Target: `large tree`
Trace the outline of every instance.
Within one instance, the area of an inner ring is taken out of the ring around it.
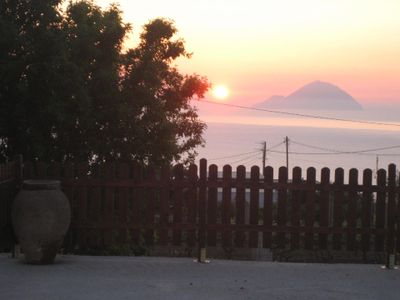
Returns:
[[[73,160],[101,162],[112,160],[127,160],[148,163],[164,163],[174,161],[189,161],[194,159],[196,146],[203,144],[202,134],[206,125],[199,120],[196,110],[189,102],[194,98],[202,98],[209,86],[207,80],[197,75],[183,75],[174,66],[174,61],[180,57],[191,57],[185,49],[183,40],[174,38],[177,32],[173,22],[166,19],[156,19],[145,25],[137,47],[123,51],[123,44],[132,27],[122,21],[122,11],[115,5],[103,10],[90,1],[70,2],[63,11],[62,0],[42,0],[33,2],[29,0],[5,0],[0,7],[0,160],[21,153],[28,159],[67,161]]]

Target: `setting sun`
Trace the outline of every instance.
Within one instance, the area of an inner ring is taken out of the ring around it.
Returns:
[[[218,85],[214,87],[212,92],[214,97],[218,99],[222,100],[227,98],[229,94],[229,91],[227,87],[223,85]]]

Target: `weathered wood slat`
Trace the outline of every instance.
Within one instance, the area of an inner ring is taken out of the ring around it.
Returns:
[[[146,225],[150,226],[154,225],[155,221],[156,204],[157,198],[157,193],[155,189],[147,189],[145,193],[146,196],[144,200],[145,202],[144,206],[146,218]],[[156,182],[156,171],[153,165],[147,168],[147,176],[146,180],[150,182]],[[152,246],[154,243],[154,230],[148,229],[145,234],[145,239],[146,245]],[[182,191],[177,192],[181,194],[176,197],[180,198],[175,202],[177,206],[173,209],[178,212],[178,206],[180,209],[182,212]],[[182,166],[178,165],[175,173],[178,179],[183,176],[183,171]],[[181,223],[182,216],[177,214],[177,218]]]
[[[287,218],[287,189],[283,187],[278,189],[278,199],[277,218],[277,222],[278,226],[286,226]],[[280,167],[279,170],[279,183],[283,184],[287,183],[288,178],[288,171],[286,167]],[[277,247],[283,249],[281,248],[285,248],[286,242],[286,236],[285,232],[279,232],[277,235]]]
[[[188,172],[188,178],[190,183],[191,183],[187,190],[186,194],[187,204],[187,223],[192,224],[196,224],[197,220],[197,187],[196,189],[197,181],[197,165],[190,165]],[[194,247],[196,244],[196,231],[191,229],[188,233],[188,238],[187,243],[189,247]]]
[[[143,194],[143,188],[139,187],[135,187],[131,189],[131,206],[130,217],[129,219],[133,228],[130,233],[132,240],[134,244],[138,244],[142,243],[142,235],[141,224],[143,227],[144,221],[142,218]],[[132,173],[133,181],[139,186],[143,179],[143,173],[141,165],[134,163],[132,166]]]
[[[6,246],[12,243],[11,237],[7,229],[11,226],[11,215],[13,199],[17,193],[20,186],[20,181],[21,177],[19,173],[21,164],[20,158],[18,156],[14,157],[15,161],[6,162],[0,165],[0,253],[9,248]],[[6,249],[2,248],[5,247]]]
[[[61,164],[58,162],[52,162],[49,164],[48,171],[48,176],[50,179],[54,179],[59,180],[61,177]]]
[[[264,190],[264,194],[263,225],[263,248],[271,248],[272,244],[272,235],[273,213],[273,190],[268,187],[273,181],[273,168],[268,166],[264,170],[265,186]]]
[[[375,219],[376,221],[375,228],[380,229],[385,228],[386,216],[386,192],[378,192],[377,194],[375,214]],[[384,251],[385,234],[379,234],[375,236],[375,251]],[[377,175],[377,185],[382,187],[386,185],[386,170],[380,168]]]
[[[161,170],[161,177],[160,182],[162,186],[160,189],[160,225],[161,227],[159,232],[160,240],[160,245],[168,245],[168,231],[167,227],[169,222],[169,215],[170,211],[169,207],[170,191],[168,184],[170,180],[171,175],[169,166],[163,166]]]
[[[71,225],[69,231],[66,236],[67,240],[68,247],[72,248],[77,246],[78,249],[82,250],[86,248],[86,229],[78,229],[86,222],[86,206],[84,208],[80,207],[81,203],[80,198],[80,193],[85,193],[84,200],[86,205],[86,186],[79,190],[72,186],[64,186],[63,184],[62,189],[64,193],[67,197],[70,203],[71,211],[71,224],[75,224],[76,222],[77,226],[73,226]],[[69,162],[64,165],[62,177],[68,179],[74,178],[75,166]],[[32,173],[33,167],[25,162],[24,165],[24,176],[27,176],[27,178],[32,178]],[[84,218],[81,216],[83,211],[85,214]],[[25,174],[25,172],[29,172],[29,174]]]
[[[183,191],[181,187],[174,189],[173,196],[174,201],[173,206],[173,222],[174,224],[181,223],[182,221],[183,198]],[[183,166],[180,164],[174,167],[174,179],[177,183],[178,182],[182,181],[184,177],[183,172]],[[180,230],[174,230],[173,233],[173,245],[179,246],[181,243],[181,239],[182,231]]]
[[[127,224],[129,217],[128,213],[129,207],[128,203],[129,199],[129,188],[125,187],[118,188],[118,196],[119,194],[118,201],[118,220],[117,220],[119,224]],[[125,163],[118,164],[118,179],[128,179],[130,176],[130,170],[129,165]],[[125,244],[128,240],[128,234],[127,229],[123,229],[119,231],[119,242]]]
[[[218,192],[217,188],[213,187],[208,189],[207,213],[207,224],[213,225],[217,224],[217,212],[218,206],[217,202]],[[207,246],[216,246],[217,242],[217,234],[216,230],[210,229],[207,232]],[[212,182],[216,180],[218,176],[218,167],[214,164],[209,166],[209,181]]]
[[[396,187],[396,167],[394,164],[390,164],[388,168],[388,182],[387,182],[389,189],[388,195],[387,220],[387,227],[388,231],[387,238],[387,253],[391,254],[395,254],[395,229],[396,207],[397,209],[396,202],[396,194],[394,191]]]
[[[78,221],[81,225],[89,222],[88,218],[89,214],[88,209],[88,189],[85,187],[81,187],[78,189],[73,190],[73,197],[76,197],[76,201],[74,201],[78,207],[77,212]],[[84,230],[79,233],[78,237],[79,241],[79,247],[82,247],[82,249],[86,249],[88,246],[88,234],[87,230]],[[87,164],[81,164],[77,166],[77,172],[78,176],[82,176],[83,174],[87,174],[88,167]],[[71,164],[64,170],[68,176],[75,177],[75,166]]]
[[[201,158],[200,162],[199,183],[199,206],[198,204],[199,210],[199,230],[198,234],[199,238],[199,248],[206,248],[206,220],[207,194],[207,189],[206,185],[207,179],[207,160]],[[200,255],[200,250],[198,254]],[[199,258],[200,261],[200,256]]]
[[[36,163],[36,178],[41,179],[43,179],[48,178],[48,174],[47,172],[48,168],[48,164],[44,162],[40,161]]]
[[[316,199],[315,191],[307,191],[306,195],[305,214],[305,226],[310,228],[314,228],[315,214],[315,197]],[[312,250],[314,245],[314,234],[311,232],[305,234],[305,249],[310,250]],[[316,180],[316,169],[311,167],[307,169],[307,183],[311,185],[315,184]]]
[[[232,169],[230,165],[225,165],[223,168],[223,173],[224,187],[222,193],[223,193],[222,198],[222,224],[228,225],[231,224],[232,211],[232,207],[231,198],[232,198],[231,187],[229,187],[229,183],[232,179]],[[232,232],[228,231],[224,231],[222,234],[222,245],[227,248],[232,247]]]
[[[257,184],[259,180],[260,175],[260,171],[258,166],[253,166],[251,169],[251,180],[254,184],[255,185],[251,187],[250,192],[250,218],[249,220],[251,225],[256,225],[258,224],[259,214],[259,190]],[[252,248],[257,248],[258,246],[258,232],[256,231],[251,231],[249,237],[249,247]]]
[[[301,204],[300,206],[301,198],[301,191],[297,190],[292,190],[292,197],[290,203],[291,222],[291,226],[296,227],[300,227],[300,220]],[[290,241],[290,245],[291,249],[296,249],[300,248],[300,236],[298,232],[293,232],[295,233],[291,233]],[[302,172],[301,168],[297,167],[296,166],[293,170],[293,175],[292,177],[293,183],[299,184],[302,180]]]
[[[344,191],[340,189],[343,185],[344,179],[344,171],[341,167],[335,170],[335,184],[338,189],[334,192],[333,213],[333,226],[337,229],[341,229],[343,221],[343,205]],[[342,247],[342,234],[338,233],[333,235],[333,250],[340,250]]]
[[[398,188],[399,189],[400,184],[399,180],[396,185],[396,189],[397,205],[396,212],[395,225],[395,229],[397,233],[395,233],[396,239],[396,247],[397,251],[400,251],[400,192],[397,192]],[[398,174],[398,178],[400,178],[400,174]]]
[[[3,228],[8,222],[7,223],[9,215],[8,207],[7,206],[8,202],[6,199],[7,195],[6,194],[6,190],[3,184],[0,183],[0,228]],[[0,177],[3,176],[2,169],[3,165],[0,165]],[[1,247],[0,250],[1,251],[2,251]]]
[[[78,219],[80,223],[84,223],[88,221],[88,209],[87,204],[88,206],[87,200],[88,202],[87,187],[83,187],[78,189],[69,189],[67,196],[76,197],[76,205],[78,209],[76,209]],[[76,172],[78,176],[83,176],[83,174],[87,174],[88,168],[88,164],[80,164],[77,166],[70,164],[65,168],[65,175],[69,177],[75,177],[75,169],[76,167]]]
[[[358,183],[358,169],[351,169],[349,173],[349,182],[350,186],[354,187],[354,191],[350,191],[348,194],[347,220],[347,227],[350,231],[355,228],[356,228],[357,224],[357,220],[358,198],[358,194],[356,191]],[[351,251],[355,250],[356,242],[356,235],[351,233],[347,234],[347,250]]]
[[[319,226],[322,227],[326,227],[330,225],[329,223],[330,201],[329,197],[330,193],[326,190],[322,190],[320,194],[320,205],[319,222]],[[323,168],[321,171],[321,184],[324,185],[328,185],[330,181],[330,172],[329,168]],[[328,236],[325,234],[319,234],[319,247],[324,250],[327,249],[328,245]]]
[[[29,161],[25,161],[23,165],[23,178],[26,179],[30,179],[34,178],[34,168],[33,163]]]
[[[113,187],[106,187],[104,193],[105,193],[104,204],[104,213],[103,217],[106,222],[115,223],[115,207],[116,209],[115,188]],[[115,180],[116,176],[116,167],[114,163],[110,163],[105,166],[104,171],[104,180]],[[105,247],[107,248],[112,246],[114,241],[115,232],[111,230],[106,230],[104,233],[104,239]]]
[[[96,186],[91,188],[88,192],[88,221],[97,224],[99,224],[105,221],[106,200],[104,191],[105,187],[100,186]],[[89,245],[95,249],[99,249],[100,247],[104,247],[105,239],[105,234],[104,230],[97,230],[91,232],[88,239]],[[102,178],[104,180],[105,170],[103,165],[97,165],[94,169],[94,176],[98,178]]]
[[[362,197],[362,228],[366,230],[370,230],[372,223],[372,205],[373,197],[371,192],[363,192]],[[363,185],[367,187],[372,185],[372,169],[365,169],[363,172]],[[362,236],[362,249],[364,253],[370,250],[370,234],[365,232]]]
[[[235,224],[241,225],[245,225],[245,187],[244,183],[245,181],[246,171],[245,166],[241,165],[237,167],[236,195],[235,216],[236,216],[235,220]],[[240,248],[244,247],[245,235],[243,232],[235,232],[235,246]]]

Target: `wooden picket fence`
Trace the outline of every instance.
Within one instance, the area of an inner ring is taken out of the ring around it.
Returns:
[[[344,170],[340,168],[331,173],[330,169],[322,168],[318,182],[315,168],[308,168],[304,175],[299,167],[293,169],[289,181],[287,169],[282,166],[275,175],[273,167],[266,167],[261,174],[259,167],[253,166],[248,173],[244,166],[240,166],[233,172],[231,166],[227,165],[220,171],[216,165],[207,166],[207,160],[201,159],[199,166],[149,167],[144,168],[136,164],[108,164],[94,168],[86,163],[77,164],[41,163],[24,162],[23,175],[24,179],[48,178],[61,180],[63,189],[72,204],[72,222],[66,242],[66,248],[72,251],[83,252],[90,250],[105,251],[110,248],[127,245],[164,246],[200,247],[294,249],[319,250],[339,250],[395,253],[400,247],[399,219],[400,215],[400,190],[395,165],[389,165],[388,170],[379,169],[375,183],[372,170],[367,169],[362,172],[362,183],[357,169],[350,169],[348,183],[344,182]]]
[[[21,180],[22,172],[21,165],[22,167],[22,157],[17,155],[13,161],[7,162],[0,164],[0,252],[5,251],[5,250],[10,251],[12,247],[13,241],[13,237],[11,221],[11,215],[12,201],[17,193],[19,188],[19,184]]]

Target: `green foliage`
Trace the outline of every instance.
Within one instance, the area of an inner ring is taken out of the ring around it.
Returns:
[[[136,161],[140,163],[166,163],[174,160],[185,162],[195,159],[195,146],[203,144],[202,134],[206,125],[199,121],[197,111],[189,102],[194,98],[202,98],[210,85],[204,77],[182,74],[172,65],[178,57],[190,57],[185,48],[183,39],[173,39],[177,31],[172,21],[165,19],[156,19],[145,25],[137,47],[123,51],[123,44],[132,27],[122,21],[122,13],[117,5],[112,5],[104,10],[87,0],[69,3],[63,11],[63,0],[43,1],[5,0],[0,7],[0,161],[19,153],[27,159],[49,161],[89,161],[99,163],[110,160]]]

